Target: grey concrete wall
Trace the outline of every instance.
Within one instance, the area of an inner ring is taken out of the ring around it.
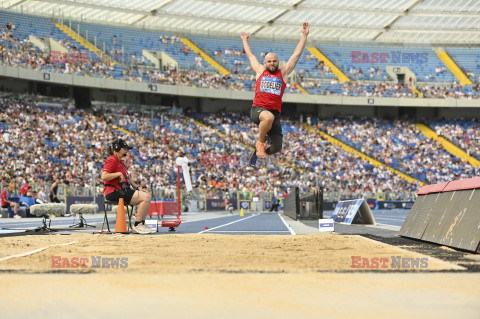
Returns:
[[[158,94],[179,96],[180,106],[185,107],[199,108],[203,111],[217,111],[223,109],[230,111],[248,111],[254,96],[253,92],[223,90],[143,83],[99,78],[33,70],[15,67],[0,65],[0,77],[5,77],[1,84],[12,83],[16,88],[27,87],[14,79],[29,81],[35,81],[56,84],[87,87],[92,88],[92,97],[97,100],[111,100],[115,94],[117,102],[122,102],[135,104],[142,103],[161,103],[161,98],[155,98],[151,96]],[[310,95],[284,94],[284,102],[297,104],[296,112],[311,113],[316,113],[322,116],[329,116],[339,113],[349,113],[362,116],[394,115],[398,113],[397,107],[428,108],[446,108],[445,115],[454,114],[468,116],[476,115],[480,106],[480,100],[430,99],[398,99],[394,98],[330,96]],[[450,111],[451,107],[459,111]],[[426,114],[431,112],[421,111]]]

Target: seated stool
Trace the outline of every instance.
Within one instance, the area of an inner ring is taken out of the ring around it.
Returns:
[[[7,218],[9,217],[8,212],[9,209],[7,208],[1,208],[1,218]]]
[[[118,205],[118,201],[110,201],[106,199],[104,201],[104,218],[102,226],[101,233],[103,233],[103,229],[106,221],[107,227],[107,229],[110,234],[111,231],[109,225],[107,214],[107,209],[108,205]],[[128,217],[128,222],[129,230],[127,231],[131,231],[132,227],[131,220],[133,212],[133,206],[125,204],[125,211]]]

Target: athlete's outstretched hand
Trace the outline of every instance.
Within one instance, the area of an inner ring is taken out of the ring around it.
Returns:
[[[241,35],[242,40],[248,40],[249,38],[249,34],[248,34],[244,32],[242,32]]]
[[[306,36],[309,34],[309,30],[310,26],[308,22],[304,22],[306,23],[303,23],[302,30],[302,34]]]

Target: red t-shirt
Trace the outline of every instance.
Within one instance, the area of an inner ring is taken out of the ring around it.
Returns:
[[[21,191],[21,195],[24,196],[25,196],[25,193],[29,190],[27,189],[31,186],[27,184],[26,184],[22,186]]]
[[[111,155],[106,161],[102,170],[106,172],[111,173],[121,172],[124,176],[127,182],[128,182],[129,175],[127,169],[126,165],[114,155]],[[104,185],[109,185],[107,184],[113,185],[121,189],[120,182],[120,178],[115,178],[115,179],[108,181],[104,181]],[[110,187],[106,186],[105,189],[105,195],[107,195],[118,190],[113,187]]]
[[[266,68],[257,80],[256,79],[255,97],[253,101],[253,107],[262,107],[269,110],[275,110],[281,113],[282,98],[286,87],[286,83],[284,82],[281,70],[279,69],[272,74]]]
[[[6,200],[8,200],[7,193],[4,189],[1,193],[1,206],[5,206],[7,204]]]

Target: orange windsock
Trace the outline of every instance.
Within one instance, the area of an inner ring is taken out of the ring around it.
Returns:
[[[124,200],[125,199],[121,198],[119,200],[117,214],[116,222],[115,233],[127,233],[126,218],[125,213]]]

